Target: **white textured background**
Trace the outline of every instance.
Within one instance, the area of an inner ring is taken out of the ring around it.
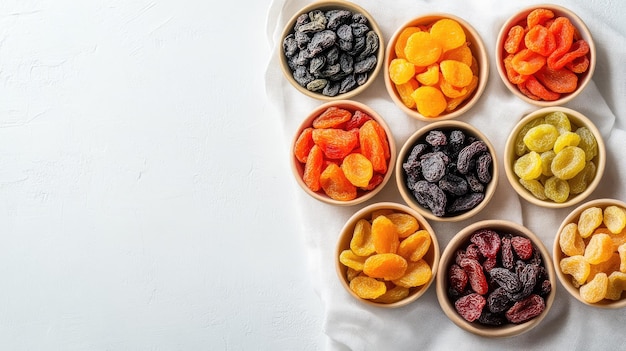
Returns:
[[[320,318],[322,310],[307,275],[307,262],[291,207],[284,205],[296,189],[285,184],[292,181],[279,120],[271,116],[264,90],[264,71],[270,51],[265,34],[266,16],[270,1],[224,2],[218,7],[211,1],[91,0],[2,0],[0,4],[0,350],[314,350],[323,343]]]

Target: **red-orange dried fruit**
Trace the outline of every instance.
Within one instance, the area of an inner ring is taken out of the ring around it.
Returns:
[[[356,110],[353,114],[350,120],[345,124],[344,129],[346,130],[350,130],[355,128],[359,128],[367,121],[372,119],[373,118],[366,113],[359,110]]]
[[[313,128],[337,128],[341,126],[345,122],[349,121],[352,116],[351,112],[345,109],[334,106],[328,108],[321,114],[313,120],[312,124]]]
[[[574,73],[580,74],[585,72],[588,70],[590,63],[589,59],[586,55],[574,59],[566,64],[565,67]]]
[[[525,36],[525,43],[526,47],[532,51],[537,53],[543,56],[547,56],[555,50],[556,46],[556,42],[553,33],[546,28],[540,25],[536,25],[533,27],[531,27]]]
[[[527,16],[527,25],[529,29],[538,25],[545,25],[548,20],[554,18],[554,14],[552,10],[542,8],[538,8],[530,12]]]
[[[358,144],[358,130],[345,131],[340,129],[331,128],[329,129],[314,129],[312,132],[312,137],[316,145],[320,147],[324,153],[325,156],[331,159],[341,159],[350,153]]]
[[[559,67],[555,67],[555,63],[566,53],[569,51],[573,41],[574,34],[576,30],[575,28],[569,19],[565,17],[557,17],[552,23],[548,29],[552,32],[555,38],[556,48],[547,58],[547,64],[553,68],[561,68]]]
[[[390,148],[388,140],[387,135],[384,129],[378,122],[374,121],[373,121],[372,125],[376,131],[382,144],[385,158],[388,159],[390,158]]]
[[[505,40],[504,47],[505,51],[510,54],[514,54],[518,52],[521,44],[523,42],[525,31],[523,27],[519,25],[514,25],[516,26],[511,27],[509,31]]]
[[[362,154],[369,159],[372,164],[374,171],[384,174],[387,170],[387,161],[385,157],[385,147],[378,133],[375,121],[371,120],[364,123],[359,130],[359,141]]]
[[[526,48],[526,49],[521,50],[512,57],[511,63],[512,67],[520,74],[525,75],[530,75],[535,73],[545,65],[546,61],[545,57],[531,50]]]
[[[367,186],[362,188],[363,190],[367,190],[367,191],[375,189],[376,187],[382,183],[384,179],[383,175],[376,173],[375,173],[370,180],[370,181]]]
[[[307,158],[306,161],[303,174],[303,180],[307,187],[311,190],[315,192],[320,190],[320,176],[322,172],[322,168],[324,160],[324,156],[322,150],[315,144],[311,149]]]
[[[548,61],[548,65],[553,69],[559,69],[564,67],[567,63],[571,62],[577,58],[587,55],[590,49],[588,43],[584,40],[581,39],[576,41],[571,45],[570,50],[561,56],[552,61]],[[551,56],[550,55],[549,60]]]
[[[529,98],[537,101],[541,100],[541,98],[531,93],[526,86],[526,82],[524,80],[524,82],[517,84],[517,86],[522,93]]]
[[[311,149],[315,144],[312,138],[312,134],[313,128],[308,127],[304,129],[297,139],[294,146],[294,152],[295,156],[299,162],[305,163],[308,155]]]
[[[356,198],[357,194],[356,188],[345,176],[340,167],[331,162],[321,174],[319,178],[320,186],[329,197],[335,200],[344,201],[348,201]]]
[[[512,60],[514,56],[514,54],[510,54],[505,57],[503,61],[508,80],[513,84],[517,85],[522,83],[525,82],[528,77],[528,75],[523,75],[517,72],[513,67],[511,63]]]
[[[570,93],[577,89],[578,82],[578,76],[566,68],[557,69],[557,70],[552,69],[547,66],[545,66],[537,72],[536,71],[535,77],[548,89],[556,93]]]
[[[534,76],[530,76],[525,83],[526,88],[535,96],[537,96],[544,100],[549,101],[553,101],[559,99],[561,94],[553,92],[549,90],[538,81]]]

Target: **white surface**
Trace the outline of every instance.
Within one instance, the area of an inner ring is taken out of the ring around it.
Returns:
[[[310,283],[303,243],[290,199],[293,191],[280,122],[268,109],[263,77],[270,50],[264,31],[270,1],[224,2],[217,8],[208,1],[134,1],[13,0],[0,2],[0,282],[0,350],[315,350],[324,343],[321,328],[322,307]]]
[[[373,200],[354,208],[334,208],[307,197],[301,190],[294,201],[301,210],[302,232],[306,238],[306,251],[310,259],[313,285],[323,303],[323,330],[329,336],[328,350],[444,349],[500,350],[505,349],[577,349],[622,349],[626,339],[620,328],[626,321],[623,309],[610,311],[588,307],[569,297],[560,284],[555,285],[557,293],[554,305],[540,326],[525,334],[513,338],[490,340],[464,332],[445,317],[437,303],[434,285],[417,302],[396,310],[384,310],[362,304],[352,298],[339,284],[333,265],[337,235],[343,224],[355,211],[371,202],[382,201],[403,202],[394,183],[390,182]],[[626,171],[626,160],[619,155],[625,149],[626,93],[624,58],[626,54],[626,25],[623,21],[626,3],[614,1],[562,1],[553,2],[565,5],[583,18],[595,38],[598,58],[594,80],[581,95],[564,106],[578,110],[589,117],[601,131],[607,145],[608,162],[601,186],[588,198],[611,197],[626,200],[626,190],[622,176]],[[471,23],[482,37],[492,60],[495,52],[495,39],[502,24],[517,10],[541,2],[528,0],[522,1],[477,0],[455,1],[401,0],[391,1],[359,0],[359,4],[377,19],[386,43],[398,27],[415,16],[430,12],[448,12],[459,15]],[[508,219],[525,225],[541,238],[551,253],[555,233],[561,221],[572,208],[548,211],[519,200],[507,181],[500,161],[500,179],[496,194],[486,208],[474,218],[458,223],[431,222],[442,250],[454,234],[468,223],[482,219]],[[507,134],[522,116],[537,109],[513,96],[499,79],[493,63],[486,89],[478,104],[459,119],[474,125],[487,135],[498,151],[496,156],[501,160]],[[279,75],[277,49],[269,65],[266,78],[269,99],[274,101],[286,133],[287,146],[303,117],[320,102],[305,97],[294,89]],[[354,99],[367,104],[385,118],[393,133],[398,147],[418,128],[426,123],[408,118],[390,99],[380,75],[370,88]],[[279,42],[279,34],[288,19],[310,1],[298,0],[274,0],[270,16],[269,33],[274,43]]]

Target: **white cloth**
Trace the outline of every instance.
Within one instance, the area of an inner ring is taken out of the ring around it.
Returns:
[[[586,306],[574,299],[558,283],[555,303],[539,327],[519,336],[493,340],[471,334],[454,325],[443,313],[437,301],[434,283],[420,300],[402,308],[385,309],[368,306],[352,299],[339,283],[334,266],[336,240],[344,223],[354,212],[370,203],[384,201],[403,203],[393,177],[381,193],[368,202],[357,206],[338,208],[318,202],[299,190],[295,199],[288,199],[300,210],[301,232],[293,234],[304,235],[311,282],[324,305],[324,331],[328,336],[328,350],[377,350],[450,349],[455,348],[480,350],[501,349],[600,349],[621,348],[626,341],[622,328],[626,321],[624,310],[606,310]],[[467,0],[459,1],[398,0],[393,1],[361,0],[355,2],[367,10],[377,21],[383,33],[385,46],[397,28],[413,17],[430,12],[442,12],[454,14],[470,22],[482,37],[490,57],[489,81],[480,102],[459,119],[475,126],[485,133],[496,148],[501,175],[496,194],[488,205],[478,216],[459,223],[430,222],[436,233],[442,251],[454,234],[469,223],[483,219],[508,219],[523,224],[539,236],[550,252],[555,234],[562,220],[574,207],[556,210],[549,210],[532,205],[520,199],[506,180],[502,163],[504,146],[508,133],[522,116],[539,108],[528,104],[513,96],[500,80],[494,63],[497,32],[508,18],[519,9],[542,2],[532,1]],[[588,116],[600,130],[606,142],[608,160],[602,184],[587,200],[608,197],[626,200],[626,189],[619,176],[626,173],[626,160],[619,156],[626,147],[626,68],[626,25],[621,22],[626,10],[624,3],[607,0],[553,1],[572,10],[586,22],[595,40],[598,60],[594,78],[581,95],[566,105]],[[306,114],[322,102],[304,96],[291,86],[283,76],[279,66],[280,34],[288,19],[311,1],[295,0],[275,0],[268,12],[267,35],[273,51],[266,70],[266,85],[267,95],[284,127],[285,147],[289,147],[297,127]],[[406,116],[393,102],[385,89],[381,71],[373,85],[354,99],[370,106],[386,119],[396,140],[398,150],[413,131],[426,124]],[[294,180],[289,186],[299,187]]]

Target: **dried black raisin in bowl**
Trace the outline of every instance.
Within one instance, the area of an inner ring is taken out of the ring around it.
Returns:
[[[405,143],[398,156],[396,166],[396,180],[401,194],[406,203],[429,219],[440,221],[458,221],[469,218],[484,208],[494,193],[498,176],[496,156],[494,148],[484,135],[471,125],[460,121],[439,121],[428,125],[414,133]]]
[[[384,57],[384,44],[381,30],[371,15],[361,7],[345,1],[317,1],[301,9],[289,20],[283,31],[279,54],[284,75],[293,86],[305,95],[321,100],[331,100],[348,99],[360,93],[368,87],[382,68]]]

